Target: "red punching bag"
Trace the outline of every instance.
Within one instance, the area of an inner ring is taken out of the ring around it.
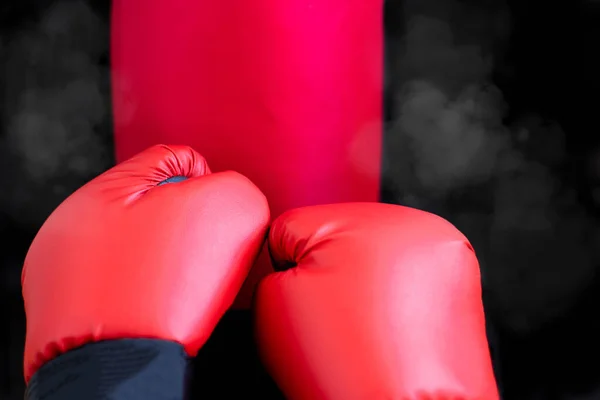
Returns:
[[[301,206],[351,201],[377,201],[379,196],[382,131],[383,42],[383,0],[113,0],[111,28],[111,55],[116,154],[119,162],[154,144],[183,144],[192,146],[206,158],[213,171],[235,169],[253,180],[267,196],[274,217],[289,209]],[[270,265],[264,254],[255,267],[236,302],[236,306],[247,307],[255,283],[268,272]]]

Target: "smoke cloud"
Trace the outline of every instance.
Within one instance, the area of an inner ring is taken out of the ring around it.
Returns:
[[[558,124],[539,115],[525,115],[507,125],[507,106],[500,89],[494,85],[492,73],[508,68],[501,63],[502,50],[510,36],[510,17],[505,4],[473,4],[436,0],[421,1],[408,0],[404,8],[406,31],[394,46],[389,68],[395,89],[395,114],[389,130],[386,152],[386,180],[395,187],[396,202],[432,211],[447,217],[469,237],[477,251],[481,263],[487,304],[498,321],[515,332],[524,333],[538,328],[564,313],[576,300],[594,273],[597,257],[594,247],[598,242],[598,229],[579,201],[575,190],[561,174],[565,165],[565,135]]]
[[[107,168],[112,161],[110,149],[110,118],[108,96],[108,76],[101,62],[107,51],[108,36],[106,23],[84,2],[56,2],[37,19],[6,38],[4,48],[6,77],[3,113],[3,132],[0,141],[1,156],[9,174],[4,174],[0,182],[3,189],[0,195],[1,210],[25,225],[38,226],[58,203],[84,182]]]

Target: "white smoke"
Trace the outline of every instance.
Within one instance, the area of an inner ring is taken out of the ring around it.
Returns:
[[[3,99],[4,123],[1,141],[4,162],[8,164],[11,173],[2,178],[3,189],[0,196],[3,212],[27,224],[38,225],[57,204],[86,180],[105,169],[112,160],[107,141],[110,115],[107,102],[108,76],[99,60],[107,50],[107,25],[84,2],[59,2],[50,7],[40,18],[5,40],[4,52],[6,59],[6,91]]]
[[[385,175],[396,188],[397,202],[441,213],[462,229],[472,241],[480,259],[488,303],[504,324],[514,331],[523,332],[538,328],[567,310],[589,282],[595,267],[596,255],[593,249],[598,237],[596,228],[578,200],[575,191],[559,174],[564,162],[564,133],[558,124],[536,115],[526,115],[509,126],[505,122],[507,108],[500,89],[493,84],[492,73],[505,67],[498,62],[510,32],[510,20],[506,5],[500,4],[467,5],[463,2],[434,0],[408,0],[405,5],[406,32],[395,46],[396,57],[390,60],[388,67],[396,77],[395,116],[389,134]]]
[[[490,108],[488,102],[494,98],[489,89],[471,85],[464,88],[456,97],[452,98],[441,89],[431,82],[424,80],[408,82],[400,95],[400,109],[397,129],[408,139],[415,158],[414,172],[422,186],[428,190],[445,192],[458,186],[486,181],[491,176],[499,153],[506,145],[506,138],[501,130],[495,131],[488,120]]]

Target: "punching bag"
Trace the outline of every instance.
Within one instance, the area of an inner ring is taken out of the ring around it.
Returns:
[[[235,170],[249,177],[268,197],[273,219],[286,210],[300,206],[351,201],[379,201],[382,135],[383,59],[383,0],[113,0],[111,28],[111,59],[116,157],[120,162],[154,144],[182,144],[192,146],[206,158],[213,171]],[[270,270],[270,263],[263,252],[236,301],[238,307],[247,307],[255,283]]]

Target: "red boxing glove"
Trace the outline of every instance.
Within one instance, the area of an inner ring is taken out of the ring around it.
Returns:
[[[24,360],[25,378],[28,382],[38,369],[60,355],[85,345],[130,338],[156,339],[181,345],[187,355],[194,356],[210,335],[217,322],[233,301],[263,242],[269,218],[268,206],[264,195],[246,177],[234,172],[211,173],[203,157],[188,147],[174,146],[155,146],[99,176],[74,193],[57,208],[41,228],[29,249],[22,275],[23,293],[27,318],[27,329]],[[159,350],[134,360],[143,372]],[[101,387],[106,381],[93,376],[89,377]],[[162,185],[166,180],[174,177],[181,182]],[[158,376],[162,380],[170,371],[163,370]],[[119,364],[117,370],[124,370],[128,365]],[[146,376],[144,385],[153,384]],[[29,398],[46,398],[40,394]],[[105,359],[99,357],[96,366]],[[118,357],[126,357],[124,350]]]
[[[267,276],[259,285],[255,300],[257,338],[264,363],[289,400],[411,399],[463,399],[496,400],[498,396],[486,336],[478,263],[470,243],[456,228],[440,217],[411,208],[377,203],[350,203],[297,209],[285,213],[273,223],[269,238],[269,245],[275,268],[282,271]]]

